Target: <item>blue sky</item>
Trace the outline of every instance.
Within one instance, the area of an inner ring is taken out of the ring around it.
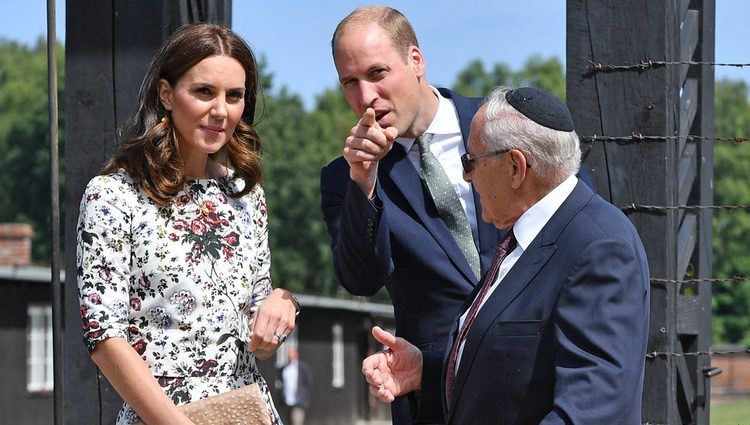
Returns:
[[[555,56],[565,61],[565,0],[541,0],[506,1],[494,0],[433,0],[429,2],[407,0],[387,1],[381,3],[397,8],[407,16],[414,26],[427,61],[428,78],[434,85],[451,85],[459,71],[475,58],[480,58],[486,65],[503,62],[518,70],[530,56],[536,54],[546,58]],[[284,85],[292,92],[301,95],[307,106],[312,106],[315,95],[327,88],[337,86],[337,80],[329,45],[331,33],[339,21],[354,8],[374,2],[347,0],[326,1],[298,0],[255,1],[233,0],[233,28],[248,41],[258,55],[266,58],[277,89]],[[750,26],[746,23],[750,14],[750,0],[717,0],[716,39],[716,62],[750,63],[750,49],[746,45],[750,39]],[[0,37],[33,44],[39,36],[46,36],[46,0],[26,0],[4,8],[0,15]],[[716,67],[716,76],[750,80],[750,68]],[[58,38],[64,40],[64,1],[57,0]]]

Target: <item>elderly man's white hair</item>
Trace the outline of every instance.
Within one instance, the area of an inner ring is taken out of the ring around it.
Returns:
[[[550,128],[540,124],[533,119],[525,115],[511,105],[506,97],[510,90],[506,87],[497,87],[485,98],[484,127],[479,139],[489,150],[518,149],[526,156],[527,161],[539,176],[553,183],[557,183],[578,172],[581,155],[579,139],[575,131],[563,131]],[[542,106],[563,107],[567,113],[567,107],[558,99],[540,90],[533,89],[543,95],[545,101]]]

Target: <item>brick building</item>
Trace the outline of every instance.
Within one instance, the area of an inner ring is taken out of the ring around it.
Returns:
[[[53,392],[52,315],[50,282],[51,278],[50,268],[31,265],[31,240],[33,233],[31,226],[26,224],[0,224],[0,347],[0,374],[4,379],[0,380],[0,410],[3,423],[24,425],[53,423]]]
[[[711,348],[718,352],[737,352],[737,354],[721,355],[712,356],[712,367],[721,367],[722,373],[711,378],[711,387],[712,401],[730,400],[740,398],[746,398],[750,399],[750,356],[743,352],[746,348],[742,346],[729,345],[725,346],[715,346]]]

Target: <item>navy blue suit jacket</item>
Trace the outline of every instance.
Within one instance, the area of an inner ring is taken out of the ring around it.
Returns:
[[[468,334],[454,386],[455,402],[446,419],[448,424],[640,424],[643,378],[649,314],[649,274],[645,252],[636,230],[621,212],[580,182],[521,256],[480,310]],[[446,358],[427,352],[424,359],[421,413],[423,420],[440,419],[439,412],[448,410],[443,395]],[[466,311],[474,297],[472,293],[461,311]],[[450,345],[457,331],[457,320],[451,332]]]

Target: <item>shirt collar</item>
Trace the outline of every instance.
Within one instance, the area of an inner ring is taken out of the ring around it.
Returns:
[[[438,109],[435,116],[425,132],[440,135],[445,135],[460,134],[460,129],[458,115],[452,100],[447,98],[443,97],[435,87],[430,86],[433,91],[439,99]],[[401,144],[408,153],[412,149],[415,139],[411,138],[398,137],[395,142]]]
[[[574,189],[578,180],[575,175],[571,175],[565,180],[525,212],[521,216],[516,222],[513,227],[513,231],[519,246],[525,251],[529,245],[551,218]]]

